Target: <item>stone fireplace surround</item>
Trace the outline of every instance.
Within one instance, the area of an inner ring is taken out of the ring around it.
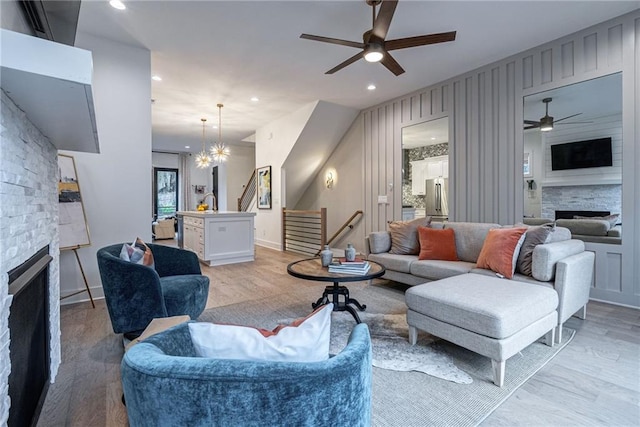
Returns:
[[[556,219],[555,210],[590,211],[607,211],[613,214],[620,214],[619,222],[622,222],[621,212],[622,212],[622,184],[603,184],[601,185],[577,185],[555,186],[544,186],[542,189],[542,195],[541,218]]]
[[[49,254],[54,258],[49,265],[50,321],[50,380],[54,382],[61,360],[60,335],[60,295],[57,185],[58,179],[57,150],[49,141],[28,119],[25,113],[19,109],[3,90],[1,96],[1,115],[0,132],[1,136],[0,155],[0,341],[0,426],[7,423],[10,404],[8,389],[8,377],[11,370],[9,352],[10,334],[8,322],[12,299],[8,294],[8,271],[23,263],[43,247],[49,245]]]

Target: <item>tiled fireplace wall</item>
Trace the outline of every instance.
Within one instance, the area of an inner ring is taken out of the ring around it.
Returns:
[[[61,361],[59,293],[60,288],[57,185],[58,179],[57,150],[27,118],[24,112],[20,110],[3,90],[1,94],[0,155],[0,425],[6,425],[9,410],[8,379],[10,370],[9,347],[10,340],[8,322],[11,301],[8,297],[8,271],[24,262],[44,246],[50,245],[50,255],[54,258],[49,267],[50,307],[50,330],[51,381],[54,380]]]
[[[621,214],[622,202],[622,185],[618,184],[612,185],[606,185],[555,186],[542,187],[542,205],[541,209],[543,218],[555,219],[555,210],[573,210],[608,211],[614,214]],[[621,222],[622,218],[621,215],[619,221]]]

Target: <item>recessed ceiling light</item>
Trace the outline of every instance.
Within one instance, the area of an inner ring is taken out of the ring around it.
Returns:
[[[436,140],[436,137],[432,137],[429,139],[433,140]]]
[[[367,89],[371,91],[376,89],[376,86],[373,84],[371,84],[367,86]]]
[[[157,81],[162,81],[162,78],[161,77],[157,75],[153,75],[152,78],[152,80]]]
[[[258,102],[259,100],[259,98],[255,96],[251,98],[251,101],[254,102]]]
[[[114,8],[118,9],[119,10],[125,10],[126,8],[126,7],[122,1],[118,0],[110,0],[109,4]]]
[[[212,125],[213,130],[214,129],[217,129],[219,127],[216,125]]]
[[[190,149],[190,146],[186,145],[185,148],[186,149]]]

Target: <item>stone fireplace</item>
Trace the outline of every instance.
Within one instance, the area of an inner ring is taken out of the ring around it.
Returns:
[[[11,403],[8,390],[9,376],[12,369],[9,348],[13,337],[9,325],[9,313],[16,308],[12,304],[12,298],[9,294],[9,272],[22,264],[44,247],[52,258],[47,268],[48,296],[49,352],[48,365],[50,382],[54,382],[61,360],[60,337],[60,311],[59,300],[60,294],[57,184],[58,180],[57,150],[28,119],[25,113],[19,109],[3,90],[1,96],[1,123],[0,168],[2,172],[0,180],[0,382],[0,426],[8,423]]]
[[[622,210],[622,184],[604,184],[602,185],[578,185],[556,186],[544,186],[542,189],[542,196],[541,217],[552,219],[556,218],[556,211],[584,211],[609,212],[612,214],[621,214]],[[622,221],[621,215],[619,221]]]

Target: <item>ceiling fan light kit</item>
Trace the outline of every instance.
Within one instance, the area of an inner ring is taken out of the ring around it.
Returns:
[[[372,29],[363,33],[363,43],[346,40],[307,34],[301,34],[300,38],[361,49],[361,51],[324,73],[332,74],[363,58],[369,62],[379,62],[396,76],[406,72],[395,59],[390,55],[389,51],[440,43],[454,41],[456,37],[456,31],[390,40],[385,40],[397,5],[398,0],[364,0],[372,9]],[[376,5],[381,6],[376,16]]]
[[[551,116],[546,115],[540,119],[540,131],[544,132],[553,130],[553,117]]]
[[[374,43],[370,43],[365,50],[364,59],[369,62],[379,62],[383,59],[384,55],[384,51],[381,45]]]

